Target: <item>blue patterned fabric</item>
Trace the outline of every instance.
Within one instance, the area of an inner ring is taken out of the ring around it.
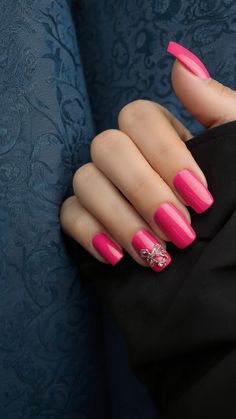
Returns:
[[[235,70],[235,52],[236,30],[235,18],[236,4],[234,0],[89,0],[77,0],[77,8],[74,16],[78,22],[77,26],[82,56],[94,119],[98,131],[117,126],[117,113],[126,103],[139,98],[145,98],[157,101],[174,113],[194,133],[198,133],[202,129],[183,109],[176,98],[171,86],[170,73],[174,58],[165,52],[170,39],[178,42],[190,49],[200,57],[213,77],[234,88],[236,83]]]
[[[88,144],[93,135],[93,127],[78,47],[68,4],[62,1],[2,0],[0,4],[0,104],[1,108],[0,131],[0,192],[1,196],[0,217],[1,234],[0,297],[0,393],[1,419],[51,419],[106,418],[107,401],[105,368],[103,352],[103,334],[100,310],[95,296],[81,286],[77,273],[64,248],[58,217],[59,206],[70,188],[72,174],[76,167],[88,158]]]
[[[126,103],[137,98],[148,98],[159,102],[168,108],[196,134],[201,129],[181,107],[171,89],[170,72],[173,59],[164,52],[170,39],[181,43],[199,55],[215,78],[234,88],[236,83],[235,56],[236,27],[235,22],[236,3],[232,0],[43,0],[0,0],[0,178],[0,250],[1,254],[0,277],[0,395],[1,419],[158,419],[158,413],[143,387],[136,380],[129,368],[124,341],[117,325],[101,307],[94,291],[81,282],[76,269],[65,247],[58,218],[60,206],[63,200],[72,193],[71,182],[74,171],[89,159],[89,145],[95,133],[117,125],[117,113]]]

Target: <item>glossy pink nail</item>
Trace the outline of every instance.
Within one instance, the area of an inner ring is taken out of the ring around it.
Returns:
[[[184,199],[188,205],[189,205],[198,213],[202,213],[205,211],[213,204],[214,200],[210,192],[205,186],[189,169],[184,169],[177,173],[173,180],[173,183],[176,189]]]
[[[137,232],[132,238],[132,244],[134,248],[142,259],[144,259],[147,263],[155,272],[159,272],[166,268],[171,262],[171,258],[168,252],[164,248],[157,240],[157,239],[146,230],[142,229]]]
[[[92,240],[92,243],[95,248],[105,260],[114,266],[115,265],[119,262],[124,255],[118,246],[107,236],[103,233],[96,233]]]
[[[154,215],[154,218],[158,225],[171,241],[178,247],[182,249],[188,246],[193,242],[196,237],[195,232],[186,218],[173,204],[169,203],[164,203],[157,209]]]
[[[174,56],[191,72],[195,75],[203,79],[209,79],[210,75],[203,63],[201,62],[199,58],[187,49],[181,45],[175,42],[171,41],[170,41],[167,48],[167,52],[168,52]]]

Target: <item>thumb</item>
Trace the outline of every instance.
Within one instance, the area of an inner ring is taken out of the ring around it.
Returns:
[[[176,94],[186,109],[202,124],[208,128],[222,124],[236,119],[236,92],[218,82],[211,77],[202,62],[192,53],[181,45],[171,41],[168,46],[167,51],[177,58],[172,69],[172,83]]]

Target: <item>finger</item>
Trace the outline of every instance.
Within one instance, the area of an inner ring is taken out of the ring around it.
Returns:
[[[166,237],[179,247],[183,248],[189,245],[195,238],[195,234],[189,222],[190,218],[188,210],[180,201],[163,179],[154,170],[149,164],[128,136],[122,132],[117,130],[108,130],[98,135],[93,141],[91,145],[91,153],[92,159],[95,164],[105,175],[122,193],[127,198],[137,211],[157,235],[165,239]]]
[[[184,203],[191,206],[196,212],[201,213],[210,207],[213,203],[213,198],[207,188],[207,183],[203,173],[183,141],[189,139],[190,132],[185,130],[184,126],[176,121],[173,116],[162,107],[150,101],[143,100],[139,100],[126,105],[119,114],[119,128],[129,136],[146,159],[154,169],[177,195],[180,199],[184,199]]]
[[[97,169],[95,165],[90,163],[77,170],[73,179],[73,188],[76,195],[79,199],[81,204],[86,208],[88,212],[94,216],[115,239],[138,263],[144,266],[150,265],[154,270],[158,272],[168,266],[171,260],[170,256],[165,249],[165,243],[156,237],[142,218],[138,215],[134,209],[107,178]],[[155,261],[147,259],[149,252],[153,252],[154,246],[158,247]],[[149,264],[153,261],[153,265]]]
[[[101,262],[113,264],[114,267],[124,256],[121,248],[111,235],[107,232],[103,225],[97,220],[84,208],[80,204],[76,196],[72,196],[63,202],[60,213],[60,220],[63,230],[76,241],[82,245],[88,252]]]
[[[206,127],[210,128],[236,119],[236,93],[232,90],[212,78],[203,64],[195,55],[185,48],[174,42],[170,42],[166,50],[177,58],[172,69],[172,84],[176,94],[186,109],[202,124]]]

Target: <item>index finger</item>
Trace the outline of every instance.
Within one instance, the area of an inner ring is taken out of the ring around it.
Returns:
[[[184,143],[191,135],[187,129],[168,112],[161,106],[153,102],[145,100],[138,100],[127,105],[122,109],[119,115],[119,128],[129,136],[139,149],[148,162],[154,169],[164,180],[184,203],[191,206],[195,211],[199,213],[203,212],[211,206],[214,200],[207,187],[207,182],[203,172]]]

